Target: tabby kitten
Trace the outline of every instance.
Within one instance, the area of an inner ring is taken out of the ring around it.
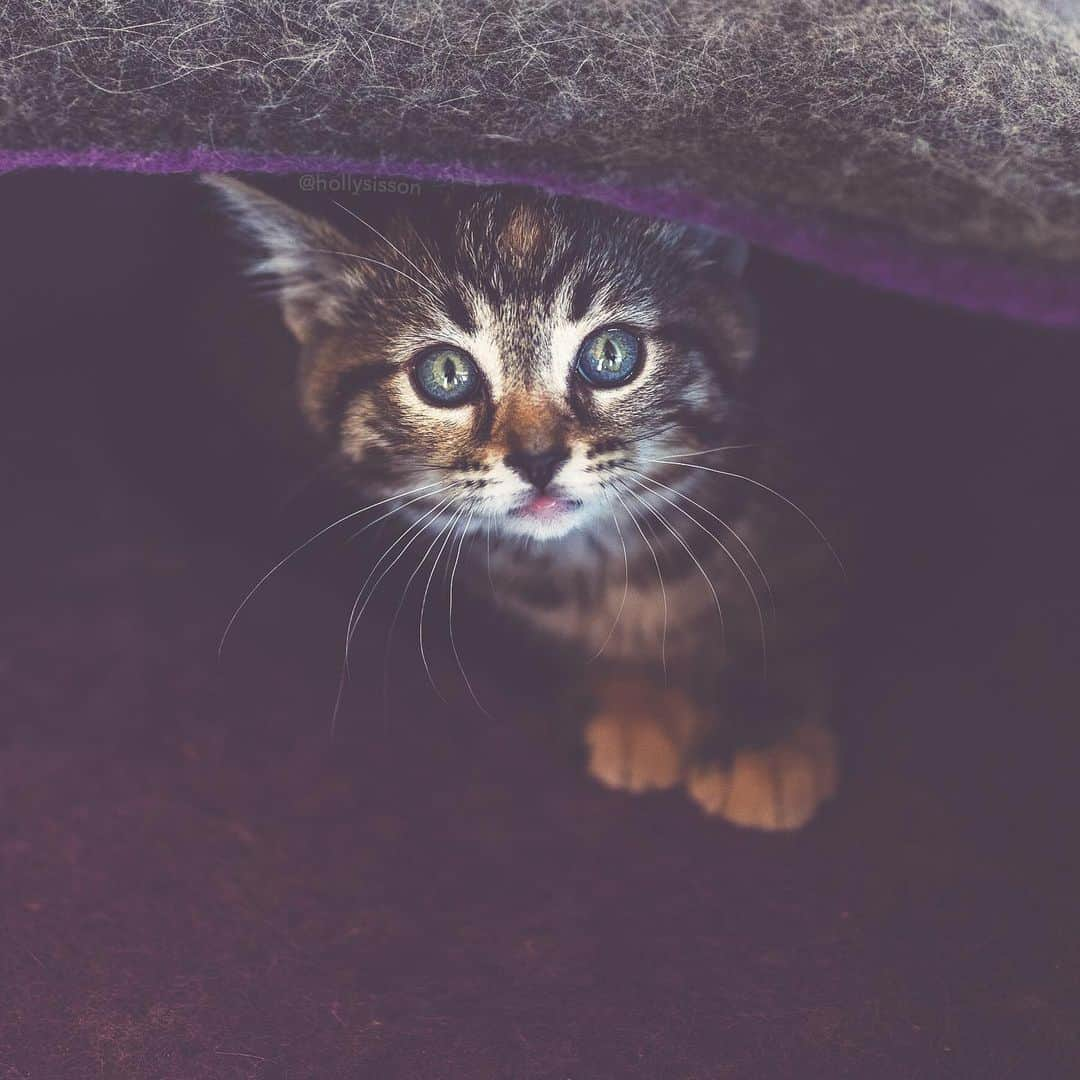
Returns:
[[[299,210],[231,177],[207,178],[267,255],[258,268],[274,279],[285,322],[300,344],[299,402],[308,421],[336,449],[377,507],[399,507],[407,526],[396,551],[449,543],[459,584],[488,588],[489,562],[498,604],[575,657],[593,702],[584,733],[591,775],[606,785],[632,792],[681,786],[702,809],[742,826],[786,830],[804,825],[837,788],[836,750],[829,726],[837,578],[831,547],[794,497],[792,467],[762,441],[777,427],[779,391],[755,371],[755,320],[740,281],[745,245],[699,229],[631,216],[603,206],[516,189],[453,188],[427,194],[423,210],[413,201],[379,231],[345,205],[334,209],[335,223]]]

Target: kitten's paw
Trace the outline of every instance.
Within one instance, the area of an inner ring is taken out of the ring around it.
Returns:
[[[707,814],[720,816],[736,825],[773,831],[798,829],[809,822],[821,804],[834,795],[838,779],[837,757],[834,736],[828,728],[818,724],[806,724],[780,742],[762,749],[739,751],[728,765],[711,764],[694,767],[687,778],[687,792]]]
[[[663,725],[649,718],[641,717],[625,720],[612,714],[601,714],[593,719],[586,728],[585,737],[589,752],[589,772],[594,778],[607,786],[636,793],[652,789],[665,789],[677,785],[683,776],[683,751]]]
[[[697,714],[689,699],[677,691],[661,690],[634,682],[608,687],[602,697],[601,706],[585,728],[585,739],[589,756],[589,773],[606,786],[637,793],[674,787],[684,778],[687,745],[697,729]]]

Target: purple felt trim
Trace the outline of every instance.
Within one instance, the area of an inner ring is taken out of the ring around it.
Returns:
[[[389,160],[365,161],[330,157],[263,154],[205,148],[145,153],[91,147],[79,150],[0,150],[0,172],[42,167],[91,168],[144,173],[181,173],[197,171],[346,174],[401,177],[418,180],[524,184],[604,202],[635,212],[701,224],[739,235],[756,245],[886,289],[969,309],[1053,326],[1080,327],[1080,268],[1074,264],[1050,267],[934,247],[876,227],[835,220],[828,221],[781,210],[726,205],[694,192],[676,189],[642,188],[585,180],[572,175],[480,169],[461,163],[438,164]]]

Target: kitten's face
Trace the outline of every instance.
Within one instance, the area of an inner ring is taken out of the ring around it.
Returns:
[[[664,456],[718,446],[735,434],[734,388],[753,351],[752,323],[732,271],[741,254],[732,242],[575,201],[509,191],[459,190],[376,229],[335,206],[335,223],[313,219],[233,180],[215,181],[270,253],[263,268],[279,278],[285,319],[303,346],[301,394],[306,414],[334,443],[369,491],[417,494],[407,513],[437,521],[457,515],[464,528],[492,528],[502,534],[547,541],[601,520],[659,470]]]

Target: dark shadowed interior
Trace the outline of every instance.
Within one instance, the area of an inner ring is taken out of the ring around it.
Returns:
[[[328,535],[266,584],[237,622],[219,660],[217,643],[235,605],[269,565],[341,512],[323,473],[287,451],[289,344],[268,303],[240,279],[241,254],[191,180],[41,173],[0,177],[0,499],[3,547],[0,625],[1,1078],[574,1078],[1072,1076],[1080,1065],[1077,820],[1080,743],[1077,720],[1080,336],[965,315],[880,293],[764,255],[750,265],[769,347],[798,367],[827,424],[856,528],[847,558],[855,613],[843,714],[848,770],[841,796],[801,835],[749,834],[705,818],[679,794],[629,798],[587,780],[544,661],[460,611],[461,654],[492,717],[472,705],[447,655],[444,604],[430,607],[433,668],[446,702],[429,687],[415,650],[419,591],[409,595],[385,664],[394,591],[360,630],[345,705],[330,732],[344,624],[354,589],[381,548],[378,536]]]

